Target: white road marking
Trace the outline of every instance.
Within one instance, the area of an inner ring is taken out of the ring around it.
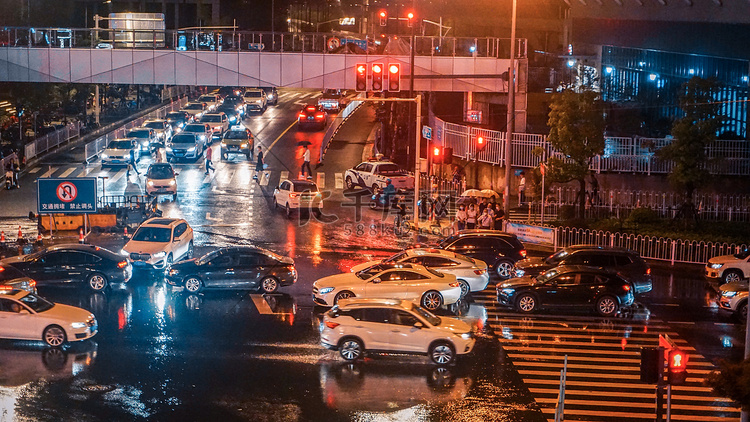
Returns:
[[[206,220],[213,221],[221,221],[221,219],[219,218],[215,218],[211,217],[211,213],[209,212],[207,212],[206,215]]]
[[[281,181],[288,180],[289,178],[289,171],[281,171],[280,175],[280,179]]]
[[[125,175],[127,171],[126,169],[121,169],[123,170],[118,171],[115,175],[107,180],[108,183],[114,183],[116,182]]]
[[[268,186],[270,179],[270,173],[268,172],[263,172],[261,178],[260,185],[263,186]]]
[[[40,178],[48,178],[59,168],[55,167],[52,167],[50,166],[47,172],[40,176]]]
[[[28,172],[31,174],[34,174],[40,171],[41,169],[40,167],[36,167],[32,169]]]
[[[317,184],[319,189],[324,189],[325,187],[325,173],[321,172],[320,171],[317,175]]]
[[[69,168],[58,177],[65,178],[67,177],[76,170],[78,169],[76,168]]]
[[[216,185],[212,186],[212,192],[221,194],[225,194],[227,192],[223,190],[219,190]]]
[[[343,189],[344,187],[344,183],[343,174],[341,173],[335,173],[335,189]]]

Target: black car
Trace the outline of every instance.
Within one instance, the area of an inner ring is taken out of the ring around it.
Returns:
[[[527,313],[535,312],[542,307],[552,309],[578,307],[585,307],[592,308],[602,316],[610,317],[616,314],[621,308],[631,306],[634,301],[633,285],[614,271],[599,268],[583,266],[561,266],[549,270],[537,276],[527,276],[511,279],[496,285],[497,299],[499,304],[515,308],[518,312]]]
[[[245,101],[241,94],[237,95],[233,95],[225,97],[223,104],[226,104],[231,105],[237,108],[244,110]]]
[[[278,103],[278,95],[277,88],[275,87],[263,87],[259,89],[263,89],[265,91],[267,98],[267,103],[270,104],[277,105]]]
[[[515,263],[515,276],[520,277],[526,275],[534,276],[555,267],[565,265],[582,265],[616,270],[634,285],[634,294],[642,294],[652,291],[652,281],[650,267],[638,253],[630,249],[592,245],[574,245],[563,249],[545,258],[528,258]]]
[[[463,230],[452,235],[441,241],[436,247],[484,261],[501,279],[507,279],[511,277],[514,264],[520,260],[526,258],[526,251],[523,244],[519,241],[516,235],[494,230]]]
[[[287,286],[296,282],[297,273],[292,259],[261,248],[246,246],[248,247],[227,247],[216,250],[205,255],[201,258],[178,262],[172,265],[167,275],[166,279],[169,284],[175,286],[183,286],[188,293],[195,293],[205,289],[257,289],[264,293],[272,293],[282,286]]]
[[[11,266],[21,271],[36,281],[38,286],[61,284],[85,283],[89,288],[95,291],[100,291],[113,283],[126,283],[132,275],[132,266],[126,258],[110,251],[93,245],[62,244],[53,246],[32,254],[7,258],[0,261],[0,265]]]
[[[0,290],[9,290],[16,289],[28,291],[32,293],[36,293],[36,281],[28,277],[21,271],[9,265],[0,265]]]
[[[238,124],[241,122],[242,118],[241,114],[237,107],[231,104],[223,103],[217,107],[214,112],[217,113],[224,112],[228,118],[230,126]]]
[[[298,114],[297,118],[298,124],[298,128],[302,129],[306,127],[312,127],[321,130],[327,125],[327,113],[320,106],[311,104],[303,107],[301,111]]]
[[[184,111],[180,110],[181,111],[173,111],[166,114],[165,119],[168,123],[172,126],[173,130],[180,129],[185,125],[192,122],[193,118],[190,114]]]

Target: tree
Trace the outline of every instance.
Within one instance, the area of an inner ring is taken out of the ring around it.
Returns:
[[[551,103],[548,124],[550,128],[548,140],[555,149],[563,154],[564,158],[553,157],[549,159],[548,179],[552,182],[564,183],[577,180],[580,186],[578,214],[582,219],[585,206],[585,198],[586,178],[589,174],[589,167],[592,158],[598,154],[602,154],[605,146],[604,134],[605,122],[603,114],[603,103],[598,93],[586,90],[579,93],[567,90],[559,94],[554,95]]]
[[[750,359],[739,362],[734,362],[723,360],[719,361],[719,372],[715,371],[711,372],[706,378],[704,383],[712,388],[717,395],[730,398],[739,404],[744,412],[750,410]]]
[[[694,206],[692,202],[692,197],[695,190],[707,183],[711,177],[707,167],[711,160],[707,154],[707,148],[716,140],[718,131],[721,126],[722,118],[719,113],[721,104],[715,101],[719,88],[715,80],[694,77],[682,86],[682,92],[680,96],[680,107],[686,115],[674,122],[672,129],[672,135],[674,139],[670,144],[660,149],[657,153],[660,158],[672,161],[674,165],[668,179],[671,185],[685,193],[685,202],[681,213],[683,217],[694,217]]]

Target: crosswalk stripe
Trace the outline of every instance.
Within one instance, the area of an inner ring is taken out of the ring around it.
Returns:
[[[559,375],[559,370],[563,368],[562,362],[555,364],[548,362],[530,362],[526,361],[523,366],[540,367],[548,369],[553,373]],[[601,370],[603,365],[595,365],[573,364],[569,362],[567,366],[570,369],[579,369],[586,370],[584,369]],[[634,372],[640,372],[640,365],[638,365],[639,361],[633,358],[634,365],[630,366],[617,366],[617,371]],[[692,374],[708,374],[712,372],[711,370],[704,370],[689,368],[688,371]]]
[[[687,405],[672,403],[671,408],[674,410],[707,411],[722,412],[728,410],[726,407],[702,406]],[[651,411],[655,408],[655,403],[639,402],[628,402],[627,405],[630,408],[642,408]],[[621,406],[623,403],[619,401],[597,400],[597,406]],[[590,405],[591,402],[584,400],[569,400],[566,396],[565,405]],[[557,404],[557,398],[545,398],[537,401],[543,403]],[[633,411],[633,413],[644,413],[639,410],[637,411]],[[674,395],[671,399],[674,400]]]
[[[566,390],[566,397],[579,397],[586,396],[611,398],[611,393],[606,392],[582,390]],[[732,405],[734,404],[732,400],[724,398],[705,396],[691,395],[689,396],[680,396],[687,400],[695,402],[698,401],[716,402],[727,403],[727,405]],[[539,395],[547,395],[557,397],[559,391],[559,387],[551,388],[530,387],[529,390],[532,394]],[[630,391],[626,395],[631,398],[644,399],[655,399],[655,393],[652,387],[649,387],[650,392],[641,393]],[[674,395],[673,396],[673,400],[677,400]]]
[[[325,189],[325,173],[321,172],[318,172],[317,177],[317,183],[318,189]]]
[[[335,189],[342,189],[344,188],[344,184],[343,175],[342,173],[335,173]]]
[[[322,96],[322,92],[317,92],[319,93],[315,93],[311,98],[317,98],[321,96]]]
[[[125,169],[121,169],[113,176],[107,180],[108,183],[113,184],[115,183],[126,174],[127,170]]]
[[[50,166],[48,170],[43,174],[39,177],[42,178],[48,178],[50,177],[57,171],[58,167],[52,167]]]
[[[28,172],[31,174],[34,174],[40,171],[41,169],[40,167],[36,167],[32,169]]]
[[[268,186],[270,179],[270,173],[268,172],[262,172],[262,174],[260,178],[261,179],[260,184],[262,186]]]
[[[70,168],[66,170],[58,177],[62,178],[66,178],[67,177],[76,170],[78,170],[75,168]]]
[[[311,93],[305,93],[301,95],[300,94],[299,99],[304,99],[310,96],[311,95],[313,94]]]
[[[596,357],[585,355],[584,356],[568,355],[567,357],[569,362],[574,361],[620,363],[625,363],[640,364],[640,358],[633,359],[612,357]],[[517,353],[506,353],[511,358],[527,360],[527,364],[533,361],[543,361],[553,365],[557,363],[550,361],[564,360],[565,356],[561,355],[549,355],[526,353],[519,354]],[[707,361],[703,362],[697,361],[690,359],[688,363],[688,369],[699,367],[703,367],[716,368],[712,363]]]
[[[641,419],[644,417],[640,415],[636,415],[626,412],[605,411],[587,410],[581,410],[565,408],[565,412],[566,416],[574,415],[602,417],[608,420],[625,420],[633,418]],[[672,413],[671,418],[674,421],[690,421],[713,422],[723,422],[727,420],[725,417],[700,415],[681,415]],[[554,413],[556,409],[543,407],[541,410],[545,413]],[[653,415],[649,416],[653,419]]]
[[[288,180],[289,178],[289,171],[281,171],[280,176],[280,181]]]

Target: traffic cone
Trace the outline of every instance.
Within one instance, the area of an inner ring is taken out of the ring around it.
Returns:
[[[128,229],[126,225],[124,228],[124,237],[126,237],[127,239],[128,235]]]
[[[83,232],[83,228],[79,229],[79,243],[85,243],[84,233]]]
[[[0,242],[5,242],[6,240],[4,231],[0,231]]]
[[[42,241],[42,236],[40,232],[37,237],[37,243],[41,243]]]
[[[18,237],[19,240],[23,238],[21,226],[19,226],[18,233],[17,237]]]

